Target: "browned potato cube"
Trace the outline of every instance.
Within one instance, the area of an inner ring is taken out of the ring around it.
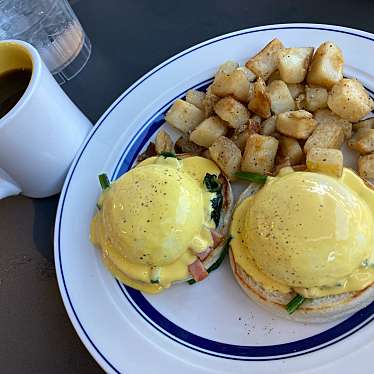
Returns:
[[[232,85],[231,78],[231,74],[236,70],[239,65],[233,61],[227,61],[219,67],[218,71],[215,75],[214,81],[211,86],[212,93],[218,96],[223,97],[231,94]]]
[[[203,101],[203,110],[206,118],[214,114],[214,104],[220,100],[220,97],[212,93],[212,85],[210,85],[207,89],[205,97]]]
[[[227,61],[224,64],[220,65],[218,70],[216,74],[222,73],[226,75],[229,75],[235,71],[239,66],[240,65],[236,62],[231,60]]]
[[[305,101],[306,97],[305,93],[301,93],[295,100],[295,105],[297,110],[300,110],[305,109],[306,104]]]
[[[246,107],[241,103],[233,98],[229,96],[219,100],[214,106],[214,109],[218,116],[225,121],[228,122],[229,126],[236,128],[246,123],[249,119],[249,113]]]
[[[253,85],[252,94],[251,92],[248,107],[251,111],[263,118],[268,118],[272,115],[270,110],[271,106],[270,99],[266,91],[266,84],[262,78],[258,78],[258,79]]]
[[[259,125],[262,123],[262,118],[260,116],[256,115],[252,115],[250,119],[251,122],[256,123]]]
[[[319,87],[313,87],[305,86],[305,109],[312,112],[316,111],[318,109],[326,108],[327,106],[328,93],[326,89],[327,88]]]
[[[330,175],[338,177],[342,176],[343,164],[343,155],[341,151],[336,149],[318,148],[312,148],[308,153],[306,159],[306,164],[309,171],[315,172],[319,172]]]
[[[275,80],[267,87],[267,92],[270,99],[271,105],[271,111],[276,114],[295,109],[295,104],[291,94],[287,86],[283,81],[279,80]]]
[[[280,40],[274,39],[269,43],[257,54],[246,62],[245,66],[258,76],[256,77],[261,77],[265,82],[273,72],[277,69],[278,61],[278,52],[284,48]]]
[[[278,146],[278,140],[273,137],[256,134],[253,134],[248,137],[244,152],[242,161],[241,166],[241,171],[253,172],[262,174],[269,173],[273,170],[275,157],[277,152]]]
[[[275,70],[269,77],[266,82],[268,85],[274,81],[277,80],[281,80],[280,74],[279,70]]]
[[[307,83],[311,85],[321,86],[329,89],[343,78],[343,69],[344,59],[341,51],[333,42],[325,42],[319,46],[314,55],[307,76]]]
[[[372,110],[374,109],[374,102],[369,96],[362,84],[356,80],[352,79],[343,79],[333,86],[328,97],[328,106],[332,111],[341,117],[351,122],[356,122],[368,114]]]
[[[155,147],[157,154],[159,154],[163,152],[174,152],[174,145],[172,140],[170,136],[162,129],[157,133],[155,140]]]
[[[245,102],[248,102],[249,98],[250,83],[246,75],[242,70],[237,69],[231,74],[230,78],[231,84],[230,91],[231,89],[231,95],[238,100]]]
[[[221,168],[224,173],[229,179],[233,179],[235,173],[239,170],[241,158],[241,153],[239,148],[229,139],[221,135],[209,148],[209,152],[211,157],[217,164]]]
[[[327,109],[321,109],[314,112],[314,117],[318,124],[319,125],[334,123],[342,127],[345,137],[345,139],[349,139],[351,137],[352,131],[352,124],[348,121],[341,118],[326,108]]]
[[[223,97],[231,95],[232,96],[239,101],[248,102],[249,98],[250,88],[250,82],[254,80],[255,76],[250,70],[245,67],[241,67],[236,69],[229,74],[218,73],[215,78],[214,82],[212,86],[212,92],[218,96]]]
[[[280,77],[284,82],[293,84],[297,83],[301,83],[305,78],[314,49],[315,48],[285,48],[279,51],[278,56],[278,68],[280,72]]]
[[[357,131],[357,132],[350,140],[348,143],[350,148],[355,150],[361,154],[362,155],[363,155],[374,152],[374,129],[361,129]]]
[[[358,169],[359,175],[363,178],[374,178],[374,154],[369,154],[364,156],[360,156],[358,160]]]
[[[180,99],[177,99],[172,106],[167,112],[165,117],[165,121],[171,125],[184,133],[188,133],[194,129],[205,117],[204,113],[199,109],[195,106]]]
[[[355,131],[356,131],[362,128],[366,128],[370,129],[374,128],[374,117],[373,117],[365,120],[363,120],[352,125],[352,129]]]
[[[304,84],[299,83],[297,84],[287,84],[289,90],[293,99],[296,99],[299,95],[304,93],[305,92],[305,88]]]
[[[276,120],[277,116],[275,115],[274,115],[269,118],[265,120],[262,122],[261,127],[260,133],[263,135],[272,135],[276,130]]]
[[[245,145],[248,138],[252,133],[253,135],[253,131],[247,128],[244,131],[236,133],[231,137],[231,139],[237,146],[240,150],[242,152],[244,151]]]
[[[307,153],[314,147],[321,148],[329,148],[340,149],[344,141],[344,133],[342,127],[334,123],[327,123],[322,125],[317,126],[315,130],[307,140],[304,145],[304,152]]]
[[[242,71],[245,75],[248,81],[248,82],[252,82],[256,80],[257,77],[251,70],[244,66],[240,66],[242,67],[238,67],[236,70]]]
[[[187,102],[194,105],[201,110],[204,110],[204,100],[206,95],[204,92],[191,89],[193,90],[189,90],[186,95],[186,102]]]
[[[313,118],[312,114],[304,110],[299,110],[297,111],[291,111],[278,114],[276,122],[276,129],[282,134],[298,139],[307,139],[316,127],[317,123]]]
[[[281,155],[284,159],[288,159],[290,165],[295,165],[299,164],[303,161],[304,155],[304,154],[301,147],[299,143],[296,139],[284,136],[281,136],[279,140],[279,150]]]
[[[190,140],[194,142],[199,145],[207,148],[211,146],[218,137],[226,135],[227,131],[227,128],[225,123],[222,119],[217,116],[211,116],[202,122],[191,132],[190,136]]]

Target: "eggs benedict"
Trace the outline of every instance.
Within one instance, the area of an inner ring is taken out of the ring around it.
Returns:
[[[248,296],[261,305],[283,317],[305,322],[324,322],[336,319],[353,312],[367,305],[373,300],[374,292],[374,237],[374,192],[362,179],[349,169],[344,169],[341,177],[337,178],[322,174],[304,171],[296,172],[291,168],[283,168],[276,177],[267,177],[263,187],[258,184],[250,184],[240,197],[234,212],[231,226],[230,261],[235,278]]]
[[[205,279],[210,269],[220,259],[224,246],[232,209],[232,196],[230,184],[213,161],[197,156],[165,154],[157,157],[151,157],[141,162],[135,167],[105,188],[98,201],[98,209],[92,221],[90,237],[93,244],[101,250],[103,261],[114,276],[126,285],[148,293],[159,293],[176,282],[192,280],[199,281]]]

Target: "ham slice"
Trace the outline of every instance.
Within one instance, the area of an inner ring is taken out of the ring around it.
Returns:
[[[213,249],[214,248],[210,247],[209,248],[202,252],[198,253],[196,253],[196,256],[202,261],[204,261],[209,255]]]
[[[196,259],[193,263],[188,266],[188,269],[193,278],[196,282],[200,281],[204,279],[208,276],[208,273],[203,264],[199,259]]]
[[[217,247],[224,237],[224,236],[215,230],[213,229],[211,229],[211,233],[213,240],[214,249],[215,248]]]

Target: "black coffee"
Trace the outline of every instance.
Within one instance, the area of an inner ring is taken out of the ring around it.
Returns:
[[[6,115],[17,103],[20,99],[24,93],[30,81],[32,73],[30,69],[14,69],[0,74],[0,118]]]

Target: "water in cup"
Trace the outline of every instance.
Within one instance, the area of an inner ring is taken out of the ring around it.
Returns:
[[[77,75],[85,65],[90,57],[91,49],[91,44],[76,16],[66,0],[2,0],[0,8],[0,40],[11,39],[17,39],[27,41],[37,48],[47,66],[57,81],[61,84]]]

